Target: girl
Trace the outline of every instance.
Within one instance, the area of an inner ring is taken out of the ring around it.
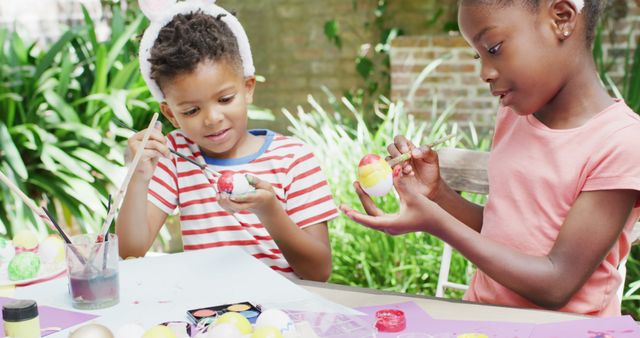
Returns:
[[[445,185],[439,175],[437,154],[430,149],[415,147],[400,135],[388,148],[391,158],[411,150],[412,158],[394,180],[402,202],[399,214],[382,214],[356,182],[355,186],[367,215],[360,214],[343,205],[343,212],[357,222],[393,234],[425,230],[447,241],[478,267],[464,299],[478,302],[523,307],[538,307],[599,316],[620,315],[620,304],[615,292],[622,280],[616,269],[623,256],[628,255],[630,244],[628,238],[632,225],[640,215],[639,193],[640,189],[640,118],[621,101],[610,98],[598,79],[590,50],[602,1],[552,0],[462,0],[459,7],[459,21],[462,34],[476,52],[481,64],[481,76],[500,101],[488,170],[490,186],[488,202],[484,207],[467,202]]]
[[[247,105],[252,102],[256,80],[248,40],[242,27],[235,17],[209,0],[193,0],[177,3],[173,0],[140,1],[140,6],[152,22],[141,42],[140,61],[142,73],[153,95],[160,103],[162,113],[177,129],[165,137],[159,129],[154,130],[130,184],[116,224],[121,256],[143,256],[149,248],[169,214],[179,208],[184,250],[191,250],[225,246],[240,247],[273,269],[294,277],[326,281],[331,273],[331,253],[326,222],[338,215],[325,179],[310,147],[297,140],[266,130],[247,130]],[[170,157],[170,148],[214,170],[246,174],[256,191],[242,195],[232,196],[216,193],[209,178],[199,167],[178,157]],[[129,138],[129,151],[132,156],[145,134],[143,130]]]

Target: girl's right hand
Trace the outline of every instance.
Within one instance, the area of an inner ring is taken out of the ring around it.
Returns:
[[[416,186],[421,194],[433,201],[442,185],[440,173],[438,157],[437,153],[427,146],[416,147],[402,135],[394,137],[394,143],[387,147],[391,159],[397,157],[404,153],[411,152],[411,159],[396,166],[402,166],[402,171],[404,175],[410,176],[414,177]]]
[[[161,122],[156,122],[154,130],[151,131],[148,141],[136,169],[135,175],[147,181],[149,181],[152,177],[160,157],[162,156],[168,158],[170,157],[170,152],[167,143],[167,139],[162,133],[162,126]],[[131,136],[128,140],[128,146],[125,155],[125,162],[129,163],[136,156],[136,151],[143,139],[146,129]]]

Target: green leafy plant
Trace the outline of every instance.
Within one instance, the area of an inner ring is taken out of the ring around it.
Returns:
[[[393,142],[394,135],[404,135],[417,144],[424,144],[452,133],[458,135],[446,145],[487,149],[490,140],[487,134],[480,136],[474,131],[464,134],[455,123],[448,122],[456,103],[451,104],[431,121],[422,121],[404,111],[403,103],[394,103],[382,97],[374,104],[375,117],[379,120],[372,129],[365,120],[363,107],[354,106],[350,100],[344,97],[338,99],[325,89],[327,96],[327,109],[312,97],[307,100],[312,110],[307,112],[301,107],[294,113],[284,110],[284,114],[290,121],[292,134],[311,145],[320,161],[337,203],[358,206],[359,201],[351,185],[356,179],[357,163],[367,153],[386,154],[386,146]],[[330,281],[343,284],[422,294],[435,294],[442,244],[440,240],[424,233],[415,233],[394,237],[368,229],[341,215],[330,223],[330,237],[333,250],[334,271]],[[468,263],[460,255],[455,255],[451,269],[451,279],[463,283],[468,283]],[[376,199],[379,206],[389,212],[397,210],[398,202],[395,196],[390,195]]]
[[[141,118],[151,111],[149,96],[138,70],[136,35],[140,33],[143,26],[143,17],[139,16],[127,24],[119,12],[114,12],[111,22],[111,37],[105,41],[98,41],[92,19],[84,9],[85,25],[68,30],[46,50],[39,50],[36,44],[25,42],[20,36],[5,29],[0,31],[0,135],[0,169],[33,199],[53,210],[61,224],[81,226],[77,231],[93,231],[105,217],[107,187],[118,181],[122,164],[122,149],[117,138],[126,134],[109,122],[112,115],[133,125],[133,110]],[[0,199],[0,232],[10,237],[17,228],[33,228],[41,232],[47,231],[41,221],[35,219],[29,210],[2,185]]]

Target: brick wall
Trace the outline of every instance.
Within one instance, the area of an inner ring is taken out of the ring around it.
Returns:
[[[491,95],[487,85],[479,79],[480,63],[473,59],[474,52],[459,35],[436,34],[427,36],[405,36],[397,38],[393,41],[391,51],[391,62],[392,100],[404,100],[410,111],[418,116],[431,117],[434,113],[432,108],[435,96],[438,103],[436,114],[456,98],[460,99],[456,106],[454,119],[464,125],[471,120],[476,126],[491,127],[499,101]],[[640,10],[634,1],[628,1],[629,16],[622,20],[611,20],[604,37],[611,42],[604,46],[605,61],[615,57],[622,57],[625,53],[629,36],[635,41],[640,37],[640,31],[636,29],[640,23]],[[447,58],[423,82],[417,83],[420,74],[429,63],[440,58]],[[609,73],[618,83],[624,74],[620,61],[617,67],[613,67]]]

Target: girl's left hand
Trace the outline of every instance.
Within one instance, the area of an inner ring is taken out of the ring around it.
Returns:
[[[439,206],[430,200],[421,193],[419,185],[416,185],[413,175],[416,175],[412,172],[408,174],[401,173],[394,177],[394,183],[400,199],[400,209],[397,213],[391,214],[387,214],[378,208],[373,200],[364,191],[358,182],[354,182],[354,187],[361,202],[366,214],[360,213],[345,205],[340,206],[341,211],[347,216],[356,222],[376,230],[382,231],[391,235],[398,235],[411,232],[424,231],[432,233],[437,230],[439,222],[437,215],[443,211]]]
[[[255,176],[251,175],[247,175],[247,180],[256,190],[244,194],[236,195],[230,195],[226,193],[218,193],[217,197],[220,206],[228,212],[233,214],[245,210],[247,210],[259,216],[265,212],[272,210],[275,205],[277,205],[277,199],[274,191],[270,183],[261,180]]]

